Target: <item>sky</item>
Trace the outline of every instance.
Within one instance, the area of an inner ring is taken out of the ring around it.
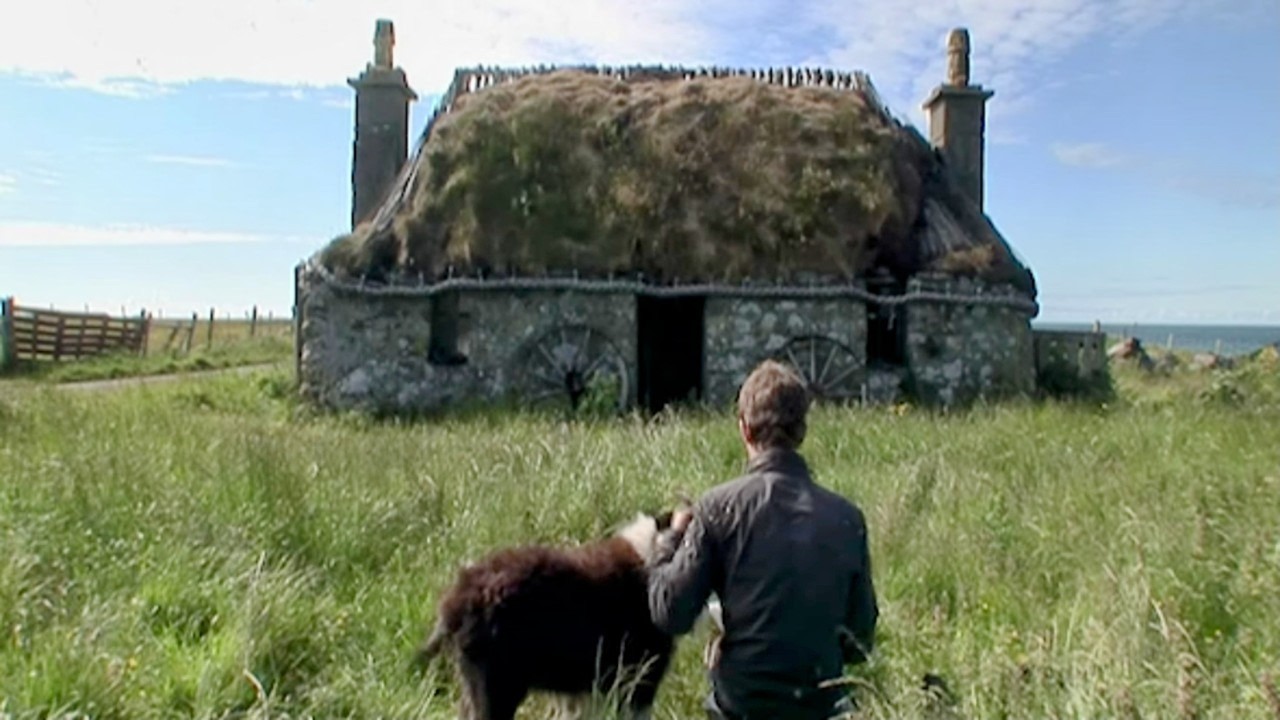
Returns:
[[[987,107],[986,212],[1037,277],[1042,322],[1280,324],[1280,3],[1270,0],[825,0],[586,0],[558,2],[525,0],[43,0],[0,3],[0,293],[36,306],[178,316],[199,312],[242,317],[253,305],[279,316],[292,310],[292,268],[349,227],[353,92],[345,83],[370,61],[376,19],[395,21],[395,58],[421,99],[412,108],[411,144],[458,66],[597,62],[755,67],[806,65],[866,71],[896,115],[926,131],[921,104],[945,75],[945,38],[951,27],[968,27],[973,44],[972,79],[996,93]]]

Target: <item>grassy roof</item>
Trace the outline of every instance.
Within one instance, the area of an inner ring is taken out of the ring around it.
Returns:
[[[322,260],[338,273],[386,278],[399,273],[436,278],[453,271],[535,274],[573,270],[590,277],[641,272],[654,281],[740,281],[747,278],[792,280],[813,275],[849,279],[883,268],[900,278],[926,268],[1013,280],[1025,273],[983,214],[956,193],[933,150],[915,131],[896,122],[864,92],[826,87],[782,87],[742,77],[628,81],[574,69],[530,76],[461,96],[432,128],[419,157],[414,185],[394,210],[394,222],[380,230],[367,225],[332,242]],[[951,219],[944,242],[928,232],[926,198]]]

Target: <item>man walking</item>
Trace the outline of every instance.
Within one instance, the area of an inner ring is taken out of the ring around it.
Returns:
[[[670,543],[651,569],[649,588],[650,611],[657,626],[674,635],[689,633],[712,592],[720,599],[724,633],[710,673],[712,689],[706,703],[712,720],[817,720],[835,715],[849,705],[842,690],[819,685],[843,675],[843,665],[863,662],[872,646],[878,611],[872,580],[864,516],[853,503],[815,483],[797,450],[805,437],[809,397],[802,379],[786,365],[767,360],[750,374],[738,394],[738,425],[748,458],[746,475],[705,492],[690,512],[677,514]]]

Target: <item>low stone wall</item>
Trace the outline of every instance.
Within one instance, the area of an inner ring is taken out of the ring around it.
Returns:
[[[865,380],[867,323],[865,306],[861,302],[847,299],[796,299],[708,297],[705,306],[704,399],[715,407],[735,402],[738,388],[757,363],[782,351],[794,339],[814,336],[831,340],[840,345],[823,346],[829,351],[847,352],[849,356],[839,358],[841,365],[833,370],[829,365],[828,380],[839,380],[842,386],[859,389]],[[838,377],[848,367],[857,367],[849,377]],[[815,361],[823,365],[828,358],[825,353]],[[807,356],[799,363],[806,366]],[[809,374],[808,368],[802,368],[802,373]]]
[[[1035,330],[1033,334],[1035,351],[1035,363],[1038,387],[1043,394],[1054,396],[1086,396],[1106,391],[1110,384],[1109,369],[1106,351],[1105,334],[1091,332]]]
[[[336,288],[305,265],[298,273],[299,348],[298,371],[302,396],[329,408],[398,413],[428,411],[472,400],[488,401],[529,395],[528,371],[538,351],[530,344],[565,330],[567,343],[579,342],[590,327],[594,347],[606,342],[625,366],[628,396],[635,396],[635,296],[628,294],[592,294],[546,290],[506,291],[466,290],[458,293],[453,347],[466,360],[456,364],[433,363],[429,356],[432,342],[432,297],[383,295]]]
[[[907,303],[905,317],[907,331],[906,358],[910,373],[910,391],[918,402],[947,406],[967,403],[977,399],[1033,394],[1035,390],[1034,352],[1029,313],[1013,307],[981,303],[983,298],[1015,294],[1016,290],[992,288],[979,282],[957,279],[914,278],[908,282],[908,292],[943,292],[974,297],[974,304],[941,303],[925,301]]]
[[[637,298],[634,289],[616,292],[610,287],[464,287],[433,295],[411,289],[399,294],[338,285],[309,264],[298,268],[298,373],[302,395],[325,407],[388,413],[422,412],[475,401],[550,399],[562,403],[570,394],[600,400],[578,380],[604,368],[620,383],[605,400],[626,407],[636,402],[638,382]],[[901,394],[921,404],[950,406],[978,399],[1035,393],[1039,377],[1092,377],[1107,370],[1101,339],[1078,333],[1033,335],[1029,324],[1034,305],[1010,303],[1019,293],[971,281],[918,278],[911,280],[898,318],[905,324],[904,364],[869,372],[867,360],[868,314],[863,301],[846,297],[710,295],[704,299],[703,400],[713,406],[731,405],[749,371],[769,356],[794,363],[822,398],[839,401],[894,402]]]

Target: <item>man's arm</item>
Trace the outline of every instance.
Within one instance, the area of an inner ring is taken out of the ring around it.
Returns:
[[[681,635],[691,630],[711,593],[715,554],[714,540],[705,521],[703,508],[699,506],[681,537],[676,537],[677,544],[658,557],[649,569],[648,592],[650,615],[655,626],[670,635]]]
[[[859,513],[859,535],[855,547],[858,563],[858,569],[851,581],[848,609],[846,615],[845,628],[846,632],[841,638],[846,664],[859,664],[866,661],[874,645],[874,635],[878,617],[878,606],[872,578],[871,563],[865,526]]]

